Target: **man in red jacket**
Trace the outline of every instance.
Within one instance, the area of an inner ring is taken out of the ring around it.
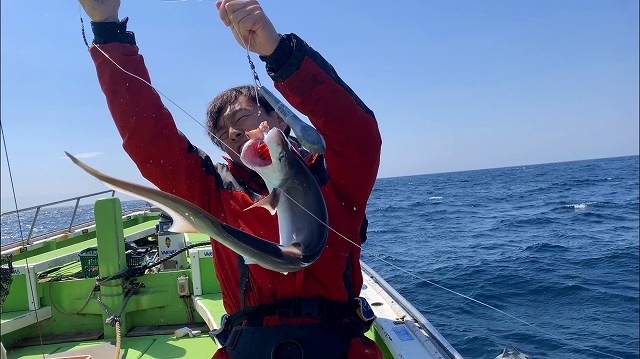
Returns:
[[[329,63],[295,34],[279,35],[256,1],[224,1],[216,2],[221,20],[229,27],[240,45],[248,45],[250,51],[259,54],[276,88],[289,103],[308,118],[325,139],[326,151],[322,156],[300,151],[321,188],[326,203],[330,228],[327,244],[320,258],[306,269],[286,275],[268,270],[251,263],[212,239],[215,267],[228,317],[217,337],[225,345],[215,353],[214,358],[355,358],[378,359],[383,357],[377,345],[363,335],[370,324],[366,302],[357,298],[362,285],[362,276],[359,263],[361,235],[366,229],[365,207],[375,181],[379,164],[381,140],[374,114],[340,78]],[[123,147],[146,178],[162,190],[179,196],[197,205],[228,224],[269,241],[279,242],[277,221],[268,211],[244,210],[267,194],[266,186],[259,176],[240,162],[238,154],[247,137],[245,133],[258,127],[259,122],[267,121],[269,126],[288,130],[286,125],[261,96],[256,100],[252,86],[242,86],[225,91],[212,100],[207,113],[207,125],[213,141],[229,155],[225,164],[214,164],[208,156],[190,143],[177,129],[172,116],[163,105],[159,96],[148,84],[149,76],[132,32],[126,31],[127,20],[118,21],[119,0],[78,0],[91,19],[94,38],[90,51],[109,109],[123,141]]]

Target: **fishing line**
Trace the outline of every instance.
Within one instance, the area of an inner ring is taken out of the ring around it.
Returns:
[[[84,22],[82,16],[81,5],[79,1],[78,6],[78,8],[81,25],[81,31],[83,39],[84,42],[87,48],[90,48],[90,46],[87,41],[86,36]]]
[[[93,45],[118,68],[125,73],[143,82],[174,105],[186,115],[203,128],[207,133],[215,138],[228,149],[239,157],[241,156],[231,147],[225,143],[217,136],[206,128],[206,126],[201,123],[194,117],[162,92],[148,82],[144,79],[124,69],[111,58],[96,44]],[[302,209],[329,229],[352,244],[362,249],[362,247],[325,223],[312,213],[298,203],[284,191],[281,192]],[[278,187],[273,182],[267,179],[263,179],[274,187]],[[249,164],[248,167],[255,171],[257,168]]]
[[[537,326],[519,318],[506,312],[474,298],[445,287],[404,269],[385,260],[377,255],[373,254],[375,258],[394,268],[415,278],[459,296],[496,311],[530,327],[540,332],[565,343],[578,348],[616,358],[625,359],[618,356],[589,348],[562,338],[538,327]]]
[[[496,311],[530,327],[544,334],[561,341],[571,346],[615,358],[622,358],[614,355],[589,348],[562,338],[544,330],[528,322],[508,313],[483,302],[445,287],[399,267],[384,259],[374,254],[370,254],[375,258],[396,269],[413,277],[454,294]],[[240,157],[238,153],[208,129],[194,117],[163,93],[144,79],[124,69],[96,44],[93,45],[118,68],[125,73],[143,82],[175,106],[181,111],[204,129],[207,133],[215,138],[229,150]],[[321,220],[289,196],[286,192],[282,191],[290,200],[337,235],[362,250],[362,246],[351,240]],[[234,27],[231,28],[236,32],[246,50],[252,72],[253,72],[256,97],[257,100],[259,79],[249,53],[250,36],[247,45],[244,41],[238,30]],[[267,179],[264,180],[268,182],[275,188],[275,184]],[[261,107],[258,102],[257,107],[259,116]],[[247,165],[253,170],[255,170],[255,166]]]
[[[15,191],[14,185],[11,168],[7,149],[6,145],[6,141],[1,121],[0,119],[0,131],[5,152],[5,156],[7,163],[9,177],[13,196],[14,204],[16,210],[16,214],[18,221],[18,226],[21,239],[21,243],[24,247],[24,238],[21,224],[20,215],[18,209],[17,199]]]
[[[28,247],[26,246],[22,229],[20,216],[12,173],[8,154],[7,147],[1,120],[0,121],[0,132],[2,139],[5,156],[7,163],[8,171],[12,192],[18,224],[22,247],[25,250],[20,253],[25,253],[28,251]],[[29,289],[31,293],[32,300],[31,304],[33,304],[36,323],[39,323],[38,312],[35,301],[38,297],[34,289],[30,274],[31,270],[28,260],[28,255],[25,254],[26,273],[25,274],[27,283],[29,284]],[[39,326],[36,326],[37,328],[41,348],[43,347],[43,343],[41,331]],[[44,350],[42,350],[42,356],[45,357]]]
[[[496,311],[551,337],[559,340],[575,347],[616,358],[622,358],[614,355],[585,347],[579,344],[574,343],[546,331],[528,322],[483,302],[440,285],[418,275],[401,268],[382,258],[372,253],[373,257],[398,270],[420,280],[459,296]],[[95,47],[101,52],[116,66],[125,73],[142,81],[173,104],[185,114],[198,124],[205,129],[205,131],[217,139],[221,143],[238,156],[240,156],[236,151],[226,144],[214,134],[207,130],[206,127],[185,110],[164,94],[145,80],[138,76],[129,72],[120,66],[103,51],[99,46],[94,44]],[[362,246],[356,243],[340,233],[327,224],[322,221],[283,191],[282,193],[306,212],[324,225],[330,230],[339,236],[362,250]],[[266,179],[264,179],[275,187],[275,184]],[[249,166],[250,167],[255,170],[255,167]]]
[[[247,57],[250,68],[252,72],[254,85],[254,94],[256,98],[257,117],[256,120],[259,124],[258,118],[259,119],[261,112],[261,107],[259,101],[258,89],[262,86],[254,64],[251,58],[249,50],[251,42],[251,38],[252,37],[248,36],[248,44],[245,44],[244,40],[241,35],[238,29],[233,26],[233,30],[235,30],[239,37],[242,42],[243,46],[246,50]]]

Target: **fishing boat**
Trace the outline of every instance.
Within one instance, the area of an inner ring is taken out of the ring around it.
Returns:
[[[3,217],[30,211],[34,213],[28,236],[21,240],[2,246],[2,358],[14,359],[23,358],[210,358],[220,344],[207,333],[218,328],[224,311],[220,286],[216,278],[209,238],[201,234],[180,234],[167,232],[171,219],[159,209],[151,206],[123,212],[121,200],[110,190],[4,213]],[[361,294],[370,303],[377,317],[367,336],[375,340],[382,350],[385,358],[463,358],[419,311],[365,263],[361,263],[364,281]],[[70,223],[60,223],[58,227],[63,229],[35,236],[33,232],[42,209],[66,204],[74,208]],[[93,207],[93,220],[80,224],[74,223],[80,200],[98,198]]]

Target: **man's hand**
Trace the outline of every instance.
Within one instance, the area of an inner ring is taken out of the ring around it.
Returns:
[[[244,48],[249,47],[249,51],[265,56],[269,55],[274,51],[280,40],[280,37],[271,22],[265,14],[257,1],[253,0],[224,0],[215,2],[221,19],[226,26],[230,27],[234,36],[239,44]]]
[[[89,17],[93,22],[119,22],[118,11],[120,6],[121,0],[79,0],[79,2]]]

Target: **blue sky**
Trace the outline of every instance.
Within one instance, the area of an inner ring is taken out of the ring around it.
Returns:
[[[639,110],[638,1],[408,1],[400,2],[327,0],[323,1],[264,0],[262,5],[280,33],[295,32],[332,62],[337,71],[376,114],[383,137],[383,150],[379,177],[387,177],[533,164],[638,154]],[[113,125],[80,32],[79,7],[76,1],[43,1],[23,0],[1,2],[1,117],[19,208],[106,189],[64,158],[64,151],[83,156],[86,162],[107,174],[146,184],[124,152],[119,135]],[[123,1],[120,16],[130,16],[129,29],[134,31],[155,86],[202,123],[207,103],[225,88],[252,82],[245,53],[218,19],[213,1],[145,1]],[[200,125],[165,100],[180,129],[197,145],[218,160],[222,153],[211,144]],[[2,212],[13,208],[5,150],[2,146]],[[273,88],[258,58],[254,56],[262,83]],[[92,37],[85,15],[89,42]]]

